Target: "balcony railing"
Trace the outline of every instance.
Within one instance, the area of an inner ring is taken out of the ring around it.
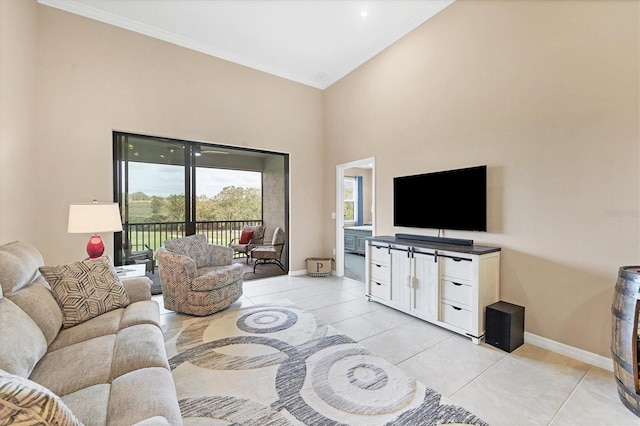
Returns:
[[[180,238],[185,236],[185,226],[184,222],[151,222],[147,223],[123,223],[123,241],[129,241],[129,246],[131,253],[147,251],[154,251],[164,245],[164,241],[168,239]],[[233,221],[200,221],[196,222],[196,234],[206,234],[209,243],[218,245],[227,246],[232,240],[240,238],[241,232],[245,225],[253,226],[262,224],[262,220],[237,220]]]

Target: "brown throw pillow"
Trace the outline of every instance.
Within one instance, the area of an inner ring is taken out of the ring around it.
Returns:
[[[109,257],[104,256],[99,258],[80,261],[71,264],[52,266],[41,266],[39,270],[51,287],[55,298],[60,306],[63,313],[63,327],[68,328],[88,320],[111,310],[128,306],[130,300],[122,284],[119,280],[115,269]]]

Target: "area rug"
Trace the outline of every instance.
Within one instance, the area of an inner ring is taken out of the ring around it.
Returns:
[[[254,426],[277,425],[403,425],[410,426],[454,423],[486,425],[481,419],[459,406],[442,404],[440,394],[411,377],[398,368],[305,311],[288,302],[275,304],[266,304],[221,312],[208,317],[188,319],[165,330],[166,346],[185,425],[245,425]]]

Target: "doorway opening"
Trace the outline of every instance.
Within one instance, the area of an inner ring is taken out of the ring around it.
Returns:
[[[359,280],[364,281],[364,238],[375,234],[375,157],[370,157],[336,166],[336,244],[335,248],[336,270],[336,276],[345,276]],[[345,213],[350,217],[345,219]]]

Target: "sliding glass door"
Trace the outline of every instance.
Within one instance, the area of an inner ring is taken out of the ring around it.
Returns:
[[[117,264],[146,263],[148,272],[153,272],[155,268],[153,257],[155,250],[163,245],[165,240],[200,233],[206,234],[211,244],[227,245],[240,234],[243,226],[263,224],[262,193],[263,160],[255,161],[265,156],[252,153],[239,153],[232,149],[193,142],[114,132],[114,200],[120,204],[124,232],[115,234],[115,245],[114,259]]]

